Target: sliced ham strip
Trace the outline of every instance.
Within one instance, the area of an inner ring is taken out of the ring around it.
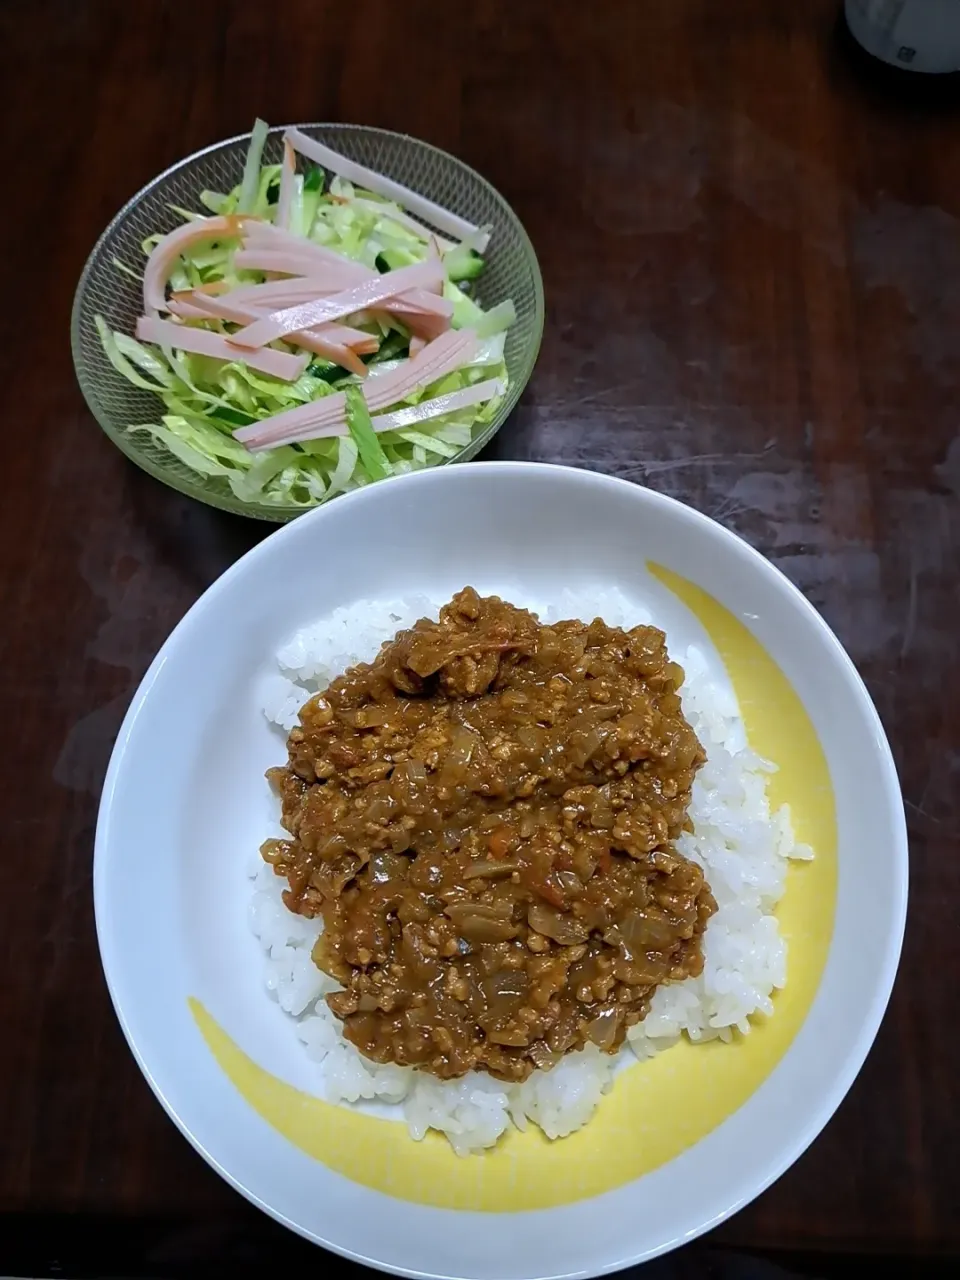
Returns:
[[[296,335],[292,340],[297,345],[328,361],[341,367],[361,378],[367,377],[367,368],[354,350],[342,344],[336,344],[312,332]]]
[[[337,319],[396,296],[411,288],[422,288],[443,277],[442,265],[431,260],[376,276],[340,293],[311,302],[273,312],[268,318],[259,320],[238,331],[231,340],[238,344],[253,348],[259,348],[287,334],[311,328],[319,324]]]
[[[294,355],[271,349],[262,349],[253,353],[235,346],[225,337],[209,330],[190,327],[154,317],[142,317],[138,320],[136,334],[141,341],[174,347],[181,350],[226,361],[240,361],[265,374],[286,381],[295,381],[303,372],[310,358],[305,355]]]
[[[441,319],[449,322],[453,314],[453,304],[444,298],[426,290],[417,288],[409,290],[395,298],[390,299],[374,308],[375,311],[394,311],[398,314],[416,315]]]
[[[212,313],[189,298],[173,296],[165,302],[164,309],[170,314],[185,320],[195,319],[204,320],[209,320]]]
[[[178,293],[173,293],[169,296],[182,300],[190,300],[194,294],[201,294],[218,295],[229,291],[230,287],[229,283],[225,280],[218,280],[199,285],[192,289]]]
[[[504,392],[506,384],[501,379],[491,379],[483,382],[387,413],[376,415],[371,418],[371,423],[375,431],[380,432],[412,428],[437,417],[492,400]],[[281,443],[295,443],[301,440],[326,438],[348,434],[348,429],[345,422],[337,421],[310,430],[310,436],[299,434],[285,438]]]
[[[148,316],[154,316],[165,308],[165,287],[173,266],[177,259],[188,246],[207,240],[237,237],[241,235],[246,219],[235,215],[197,219],[180,226],[162,238],[151,252],[144,271],[143,284],[144,306]]]
[[[278,251],[285,250],[291,253],[308,256],[319,263],[338,266],[353,273],[358,281],[366,278],[375,273],[363,264],[302,235],[298,235],[267,222],[251,222],[244,228],[244,243],[247,248]]]
[[[451,327],[452,305],[442,298],[438,298],[419,290],[412,290],[398,298],[389,300],[376,309],[387,312],[403,322],[413,332],[428,339],[434,338]]]
[[[409,356],[412,358],[419,354],[426,346],[426,339],[415,335],[411,337],[409,344]]]
[[[438,230],[458,240],[470,235],[476,235],[480,228],[399,183],[344,157],[295,128],[285,131],[284,138],[301,154],[351,182],[397,203]]]
[[[490,379],[483,382],[387,413],[374,416],[370,420],[376,432],[414,427],[420,423],[461,409],[486,402],[503,394],[506,384],[502,379]]]
[[[263,222],[251,222],[245,232],[245,244],[250,247],[235,254],[235,265],[266,270],[293,270],[298,264],[301,274],[324,280],[324,269],[306,261],[306,257],[329,265],[331,269],[340,269],[346,278],[347,272],[358,282],[379,278],[377,272],[326,247]],[[421,288],[407,290],[402,296],[378,309],[394,313],[424,338],[431,339],[448,327],[454,309],[450,302]],[[417,324],[417,318],[424,315],[444,317],[446,324],[429,323]],[[290,253],[289,259],[276,256],[285,251]],[[442,278],[433,286],[442,290]]]
[[[329,282],[320,277],[310,275],[280,280],[273,280],[260,284],[241,285],[229,292],[231,300],[264,309],[268,313],[279,306],[288,305],[321,297],[339,290],[329,288]]]
[[[305,237],[295,235],[264,222],[251,222],[244,230],[244,245],[258,249],[287,250],[293,254],[306,255],[350,271],[358,281],[371,279],[379,275],[376,271],[325,246],[317,244]],[[418,289],[409,293],[425,296],[425,291]],[[452,313],[452,305],[446,313]]]
[[[351,326],[332,324],[318,327],[317,333],[331,341],[339,342],[360,354],[372,354],[379,349],[380,342],[376,336]]]
[[[377,350],[379,344],[373,336],[348,326],[327,325],[301,333],[288,335],[287,341],[337,364],[360,377],[366,377],[367,368],[359,358],[359,351],[370,353]],[[194,303],[186,305],[206,319],[216,317],[240,324],[246,324],[268,314],[265,310],[235,302],[233,294],[220,297],[199,296]]]
[[[370,411],[384,408],[409,394],[411,389],[419,385],[418,379],[426,373],[426,381],[431,381],[429,374],[436,364],[443,368],[443,361],[457,356],[463,350],[475,350],[476,340],[470,331],[450,331],[430,345],[414,359],[406,361],[395,369],[369,380],[364,393]],[[302,428],[308,428],[338,421],[343,417],[345,398],[340,394],[326,397],[308,406],[314,413],[301,413],[300,408],[282,413],[238,429],[233,435],[248,447],[259,446],[268,447]],[[471,355],[467,354],[451,367],[456,367],[470,359]]]
[[[285,140],[284,146],[278,197],[275,216],[276,226],[283,228],[288,227],[294,190],[294,183],[296,160],[294,151],[291,145]]]
[[[359,354],[372,354],[379,349],[380,343],[377,337],[360,329],[345,325],[330,324],[321,326],[311,332],[314,336],[324,338],[328,341],[340,343]]]
[[[318,255],[345,261],[351,261],[347,257],[298,233],[293,232],[274,223],[261,220],[249,224],[244,230],[244,238],[257,243],[270,243],[277,247],[294,248],[306,246],[317,251]]]
[[[258,243],[250,247],[237,250],[234,255],[234,266],[238,269],[275,272],[293,276],[315,276],[322,274],[331,280],[334,288],[343,289],[360,282],[367,277],[359,272],[350,270],[348,264],[331,263],[315,257],[306,251],[295,251],[284,248],[275,248]]]
[[[405,362],[396,369],[377,378],[364,394],[371,413],[384,409],[406,397],[419,388],[435,381],[469,362],[476,353],[479,343],[472,330],[449,330],[424,348],[419,354]]]
[[[200,295],[184,301],[203,314],[203,318],[217,317],[239,324],[247,323],[269,314],[269,308],[251,304],[248,300],[238,298],[238,291],[224,296],[212,296]],[[346,325],[330,324],[317,327],[309,332],[330,342],[340,343],[365,352],[378,349],[379,344],[377,338],[361,329]],[[297,335],[291,335],[285,340],[296,343]]]
[[[328,266],[334,270],[338,269],[345,277],[348,273],[358,282],[379,277],[374,269],[303,237],[276,228],[272,223],[252,222],[244,231],[245,254],[254,248],[258,253],[287,251],[291,254],[317,260],[322,265],[303,272],[313,277],[324,278],[324,267]],[[429,295],[425,289],[408,290],[403,299],[413,304],[423,302],[432,309],[447,315],[452,314],[452,305]],[[256,259],[240,259],[241,266],[248,262],[254,270]],[[280,259],[270,259],[271,265]],[[442,289],[442,279],[438,284]]]
[[[418,311],[447,319],[451,318],[454,310],[453,303],[441,295],[425,289],[416,288],[407,291],[395,300],[402,308],[411,311]]]
[[[430,342],[451,328],[449,319],[417,308],[406,308],[398,299],[396,304],[375,313],[385,319],[394,318],[398,320],[410,331],[411,335]]]
[[[412,289],[394,299],[388,299],[376,307],[353,313],[356,317],[393,314],[414,332],[427,339],[432,339],[448,328],[453,312],[452,302],[421,289]],[[326,298],[343,291],[343,286],[333,286],[329,280],[314,276],[302,276],[272,281],[258,285],[242,286],[230,293],[231,298],[252,302],[268,311],[272,311],[320,298]],[[381,278],[372,271],[365,279],[371,280]]]
[[[477,351],[478,342],[472,331],[448,331],[416,356],[389,373],[380,375],[366,384],[363,394],[371,413],[384,409],[409,395],[419,387],[433,382],[467,363]],[[312,405],[284,412],[237,430],[233,435],[253,451],[301,441],[329,433],[324,429],[344,422],[345,398],[341,395],[325,397]],[[302,413],[301,408],[315,408],[315,414]]]
[[[234,431],[234,437],[249,448],[273,447],[275,436],[277,441],[286,437],[297,438],[297,432],[340,420],[344,417],[346,401],[344,393],[339,392],[268,417]]]

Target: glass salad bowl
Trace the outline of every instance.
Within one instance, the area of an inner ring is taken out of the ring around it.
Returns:
[[[80,277],[72,310],[71,343],[78,381],[87,404],[106,434],[134,463],[168,485],[211,506],[279,523],[302,513],[310,504],[239,498],[223,475],[198,474],[147,431],[130,432],[130,426],[158,422],[165,411],[159,396],[123,377],[109,360],[96,325],[99,316],[111,330],[132,335],[143,310],[142,285],[138,275],[144,264],[143,240],[183,225],[183,218],[172,206],[207,213],[198,199],[205,188],[225,193],[241,183],[252,134],[246,133],[203,149],[157,176],[122,208],[97,241]],[[449,457],[437,458],[437,464],[469,460],[493,438],[516,404],[531,375],[540,346],[544,320],[543,283],[534,249],[519,219],[503,197],[480,175],[451,155],[412,137],[374,128],[344,124],[299,125],[300,131],[349,159],[403,185],[474,224],[492,228],[481,275],[471,285],[471,298],[485,310],[512,298],[517,316],[507,330],[503,355],[508,379],[506,391],[487,420],[475,425],[470,440]],[[284,126],[267,131],[262,160],[264,165],[282,162]]]

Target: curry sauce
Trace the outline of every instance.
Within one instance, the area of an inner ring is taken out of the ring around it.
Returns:
[[[699,866],[678,853],[673,843],[686,826],[691,784],[706,756],[682,710],[678,691],[684,673],[668,656],[663,633],[653,627],[613,628],[600,621],[541,624],[533,614],[467,587],[442,609],[439,622],[423,620],[385,645],[372,664],[356,664],[306,704],[288,742],[288,765],[268,773],[280,793],[287,840],[266,841],[262,855],[289,884],[283,899],[294,912],[324,918],[313,959],[344,988],[326,998],[349,1040],[372,1061],[415,1066],[447,1079],[477,1068],[513,1082],[589,1043],[616,1052],[630,1026],[644,1018],[657,985],[702,971],[702,933],[716,905]]]

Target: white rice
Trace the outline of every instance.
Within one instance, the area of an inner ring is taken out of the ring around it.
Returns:
[[[295,1022],[297,1035],[317,1068],[317,1090],[336,1103],[401,1105],[411,1135],[419,1141],[431,1127],[445,1134],[460,1156],[494,1145],[512,1123],[522,1130],[532,1120],[551,1138],[565,1137],[588,1122],[619,1067],[672,1045],[685,1033],[693,1042],[748,1034],[754,1014],[773,1015],[772,993],[786,983],[786,951],[773,910],[784,890],[788,859],[811,859],[813,850],[795,842],[787,806],[771,815],[766,794],[767,775],[775,769],[747,748],[743,724],[732,691],[712,680],[704,654],[692,647],[677,656],[687,674],[681,693],[685,712],[708,756],[693,785],[690,813],[694,830],[677,841],[678,850],[701,865],[719,906],[704,932],[704,969],[700,977],[658,987],[645,1022],[631,1029],[621,1054],[614,1058],[591,1047],[567,1056],[550,1071],[536,1071],[521,1085],[509,1085],[480,1072],[449,1082],[412,1069],[371,1063],[341,1036],[340,1025],[322,998],[338,985],[314,966],[310,951],[323,926],[287,911],[279,897],[285,883],[261,862],[256,872],[250,923],[266,954],[266,988]],[[372,660],[382,643],[423,616],[436,617],[441,602],[415,596],[404,600],[361,601],[299,631],[277,654],[280,668],[262,697],[265,715],[286,733],[296,723],[299,709],[310,696],[353,663]],[[514,598],[513,603],[534,609],[544,622],[575,617],[631,628],[651,619],[615,589],[576,595],[566,590],[551,606]]]

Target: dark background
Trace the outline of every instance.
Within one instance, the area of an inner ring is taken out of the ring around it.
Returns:
[[[487,176],[516,207],[540,255],[548,306],[543,351],[530,388],[489,454],[564,462],[627,477],[693,504],[760,547],[819,607],[858,665],[883,717],[901,773],[911,836],[911,910],[900,977],[874,1051],[828,1130],[776,1185],[697,1248],[649,1268],[647,1276],[768,1277],[761,1253],[811,1275],[845,1274],[855,1252],[895,1254],[908,1275],[960,1251],[957,1062],[960,737],[956,653],[960,460],[960,115],[946,105],[910,106],[867,83],[835,41],[832,0],[505,0],[312,3],[8,0],[0,6],[3,309],[0,315],[0,706],[7,744],[0,785],[0,1270],[34,1274],[248,1274],[278,1263],[346,1267],[277,1228],[227,1187],[179,1136],[149,1092],[123,1042],[99,971],[89,883],[98,792],[120,719],[153,653],[197,595],[268,529],[198,506],[141,474],[110,446],[83,405],[70,366],[68,323],[72,293],[86,254],[115,209],[157,172],[193,149],[248,128],[252,121],[350,120],[408,131],[456,153]]]

